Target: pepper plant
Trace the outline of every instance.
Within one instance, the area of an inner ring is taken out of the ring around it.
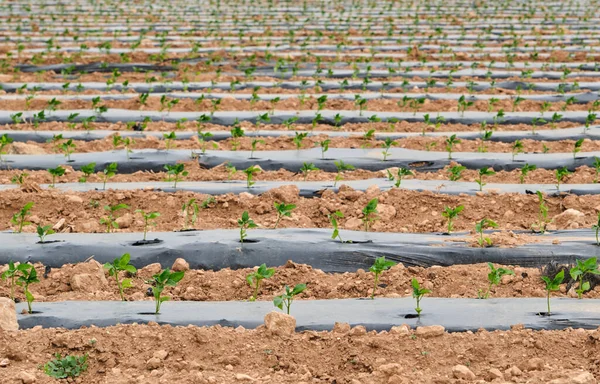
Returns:
[[[550,277],[545,276],[541,276],[541,278],[545,284],[545,289],[547,293],[547,313],[548,317],[551,313],[550,302],[550,297],[551,291],[557,291],[560,289],[560,285],[564,279],[564,270],[559,271],[552,280]]]
[[[573,157],[574,161],[576,158],[576,154],[582,151],[582,145],[584,141],[583,137],[574,143],[573,153]]]
[[[183,179],[183,178],[188,176],[189,172],[185,170],[185,165],[182,163],[178,163],[174,165],[165,165],[164,168],[167,172],[168,177],[166,181],[173,181],[174,183],[173,188],[177,188],[177,183]]]
[[[11,259],[8,264],[8,268],[7,270],[3,272],[1,276],[2,280],[9,280],[10,288],[10,299],[14,301],[15,299],[15,290],[16,280],[18,276],[19,270],[15,264]]]
[[[327,139],[316,143],[320,146],[321,150],[321,155],[322,159],[325,159],[325,154],[328,150],[329,149],[329,145],[331,141],[330,139]]]
[[[159,217],[161,213],[157,212],[145,212],[144,210],[138,209],[134,213],[139,213],[144,221],[144,230],[143,241],[146,241],[148,228],[150,226],[155,226],[156,224],[155,219]]]
[[[297,206],[293,204],[285,204],[284,202],[280,203],[274,202],[274,206],[276,210],[277,214],[277,218],[273,229],[277,229],[279,223],[282,217],[291,217],[292,212]]]
[[[334,239],[338,238],[342,244],[343,243],[344,243],[339,232],[338,222],[337,219],[345,217],[344,216],[344,214],[340,211],[336,211],[331,214],[327,215],[333,227],[333,230],[331,238]]]
[[[308,133],[306,132],[301,133],[295,132],[295,136],[292,140],[293,142],[296,146],[297,150],[300,150],[302,146],[302,141],[307,137]]]
[[[243,245],[244,240],[247,236],[247,229],[254,228],[258,227],[258,226],[249,216],[249,215],[248,211],[244,211],[241,217],[237,222],[240,229],[240,243],[242,243]]]
[[[188,229],[188,223],[191,222],[192,227],[196,223],[198,216],[199,208],[194,197],[186,202],[182,206],[182,211],[184,218],[184,230]]]
[[[414,176],[414,172],[412,170],[401,167],[399,167],[397,171],[397,176],[394,176],[388,169],[387,172],[388,176],[388,180],[392,181],[396,180],[394,184],[396,188],[399,188],[401,184],[402,180],[403,177],[408,176]]]
[[[300,169],[304,176],[304,181],[307,181],[308,176],[310,171],[316,171],[320,169],[313,165],[313,163],[308,163],[304,162],[302,167]]]
[[[37,276],[37,272],[32,264],[20,264],[17,268],[21,275],[17,278],[16,284],[23,287],[28,307],[28,313],[31,314],[32,312],[32,302],[34,301],[34,297],[29,290],[29,286],[35,283],[39,283]]]
[[[520,183],[521,184],[523,184],[525,178],[530,171],[533,171],[537,169],[537,166],[535,165],[530,165],[527,163],[521,168],[521,172],[519,177]]]
[[[297,284],[292,290],[287,284],[285,287],[285,293],[281,295],[274,297],[273,302],[275,306],[281,310],[283,310],[284,305],[287,313],[289,316],[291,306],[294,299],[297,295],[301,293],[306,289],[307,285],[303,283],[301,284]]]
[[[131,208],[127,205],[122,203],[113,206],[109,205],[105,205],[104,208],[108,213],[108,216],[104,217],[100,219],[100,224],[106,225],[106,232],[109,233],[111,232],[113,228],[115,229],[119,228],[119,226],[114,215],[118,211],[123,209],[127,209]]]
[[[162,303],[171,299],[167,296],[161,296],[164,289],[168,286],[176,286],[178,282],[182,280],[184,276],[184,271],[176,272],[170,271],[169,269],[165,269],[159,273],[152,276],[152,280],[145,282],[152,286],[152,290],[155,302],[155,314],[159,314]]]
[[[78,181],[81,183],[85,183],[90,176],[95,172],[95,168],[96,164],[97,163],[93,162],[81,167],[80,170],[84,175],[85,176],[80,177]]]
[[[416,306],[415,311],[417,312],[417,316],[421,317],[420,316],[422,310],[420,306],[420,302],[424,296],[425,295],[432,292],[431,291],[431,290],[425,288],[421,288],[421,287],[417,279],[413,278],[412,277],[411,284],[413,290],[412,294],[416,301]]]
[[[515,140],[512,147],[512,159],[513,163],[514,161],[515,156],[519,154],[524,152],[524,146],[521,140]]]
[[[344,163],[342,159],[338,161],[334,161],[337,171],[337,173],[335,177],[334,188],[335,188],[338,182],[342,180],[343,180],[342,175],[343,171],[353,170],[356,168],[355,167],[349,164]]]
[[[122,301],[126,301],[124,294],[124,289],[132,287],[132,279],[127,279],[119,280],[119,272],[126,272],[130,274],[130,275],[134,275],[137,271],[135,267],[129,263],[131,258],[129,253],[125,253],[120,257],[115,258],[112,263],[105,263],[103,267],[108,270],[109,276],[115,278],[119,291],[120,296]]]
[[[448,159],[452,159],[452,155],[453,149],[455,145],[460,143],[462,141],[456,138],[456,134],[454,134],[447,138],[445,142],[446,144],[446,150],[448,153]]]
[[[449,234],[452,232],[453,228],[453,223],[454,219],[458,217],[459,214],[463,211],[464,207],[463,205],[459,205],[459,206],[452,208],[448,206],[444,206],[444,211],[442,211],[442,216],[448,219],[447,227],[448,233]]]
[[[544,197],[541,191],[535,191],[538,198],[539,204],[539,212],[538,217],[537,230],[542,234],[546,232],[546,227],[548,223],[548,208],[545,202]],[[532,231],[534,226],[532,225]]]
[[[254,153],[258,144],[265,144],[265,141],[260,139],[253,139],[251,143],[251,150],[250,159],[254,159]]]
[[[44,243],[45,241],[46,236],[48,236],[53,234],[56,232],[52,229],[51,225],[40,226],[38,223],[36,230],[38,236],[40,240],[39,243]]]
[[[21,233],[24,226],[32,224],[26,221],[27,216],[29,215],[30,211],[34,204],[34,202],[28,202],[16,213],[12,216],[11,221],[12,224],[18,226],[16,233]]]
[[[394,145],[398,144],[390,138],[388,136],[384,141],[382,145],[382,146],[384,149],[384,151],[382,151],[383,157],[383,161],[387,161],[387,158],[389,155],[390,148]]]
[[[253,180],[253,176],[261,170],[259,167],[255,166],[251,166],[249,167],[243,171],[246,175],[247,187],[248,189],[252,187],[255,183]]]
[[[488,287],[485,293],[480,289],[478,292],[478,299],[485,299],[489,298],[491,288],[495,285],[499,285],[501,280],[502,276],[507,275],[514,275],[514,272],[512,270],[504,268],[496,268],[492,263],[488,262],[488,266],[490,270],[488,274]]]
[[[246,280],[249,285],[254,288],[254,292],[249,301],[256,301],[262,280],[271,278],[275,273],[275,268],[267,268],[266,264],[263,264],[259,266],[257,270],[251,273],[246,276]]]
[[[384,255],[383,257],[376,258],[374,263],[369,269],[374,275],[374,283],[373,290],[370,297],[372,299],[374,299],[375,293],[378,286],[380,275],[385,271],[396,265],[396,262],[390,260],[386,260]]]
[[[362,220],[364,227],[365,231],[368,232],[370,227],[378,218],[377,213],[378,215],[377,207],[378,203],[378,199],[374,198],[368,202],[366,206],[363,208],[362,212],[363,216]]]
[[[60,166],[55,167],[57,168],[52,168],[48,169],[48,171],[52,177],[52,184],[48,187],[52,188],[55,187],[55,182],[57,177],[60,177],[64,175],[66,171],[66,169]]]
[[[578,287],[575,291],[578,295],[578,299],[582,299],[584,293],[590,290],[591,286],[589,281],[585,281],[585,278],[591,274],[596,275],[600,275],[600,271],[597,264],[597,259],[595,256],[584,261],[576,260],[576,266],[570,269],[570,275],[573,280],[578,281]]]
[[[487,184],[483,182],[483,176],[490,176],[495,174],[495,172],[487,167],[482,167],[484,168],[479,169],[478,174],[479,179],[475,181],[479,186],[479,191],[482,191],[483,187]]]
[[[114,162],[106,166],[103,172],[100,176],[103,182],[103,190],[107,189],[106,188],[106,182],[111,178],[115,176],[117,172],[117,164],[118,163]]]
[[[13,143],[14,140],[7,135],[8,134],[2,134],[4,135],[0,136],[0,163],[4,161],[5,160],[1,157],[4,153],[4,148],[10,144]]]
[[[449,169],[450,174],[449,177],[450,181],[458,181],[462,176],[462,171],[466,170],[466,166],[464,166],[457,165],[450,168]]]
[[[556,169],[555,172],[557,190],[560,191],[560,184],[564,179],[567,175],[571,173],[567,168],[565,165],[564,167]]]
[[[492,242],[491,238],[483,236],[484,228],[497,228],[499,224],[490,219],[484,218],[476,224],[475,229],[479,236],[477,240],[479,246],[482,248],[485,246],[492,246]]]
[[[596,244],[598,246],[600,246],[599,234],[600,228],[600,212],[598,212],[597,215],[597,223],[592,226],[592,230],[593,228],[595,230]]]

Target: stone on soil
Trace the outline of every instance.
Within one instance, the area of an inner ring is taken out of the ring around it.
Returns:
[[[296,324],[296,319],[289,315],[277,311],[273,311],[264,316],[264,322],[267,329],[276,335],[291,335],[295,332]]]
[[[17,320],[17,316],[14,301],[8,298],[0,298],[0,329],[6,331],[17,331],[19,328]]]

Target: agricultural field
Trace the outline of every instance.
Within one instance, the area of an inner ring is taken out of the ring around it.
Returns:
[[[600,247],[600,32],[597,0],[540,1],[442,0],[224,1],[0,0],[0,384],[62,383],[245,383],[300,384],[519,383],[596,384],[600,378],[600,271],[597,258]]]

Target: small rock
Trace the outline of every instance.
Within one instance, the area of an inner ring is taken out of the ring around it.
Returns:
[[[363,224],[361,220],[357,218],[351,218],[347,220],[344,225],[344,228],[350,230],[357,230],[362,228]]]
[[[18,331],[19,327],[17,320],[17,316],[14,301],[8,298],[0,297],[0,330],[9,331]]]
[[[473,380],[477,377],[476,376],[469,368],[463,365],[457,365],[452,368],[452,371],[453,375],[456,379],[469,380]]]
[[[172,270],[177,272],[184,271],[188,271],[190,268],[189,264],[185,259],[181,258],[177,258],[172,266]]]
[[[46,154],[46,151],[41,147],[37,145],[20,142],[13,142],[8,149],[7,154],[34,155],[41,155]]]
[[[557,215],[552,218],[552,223],[559,229],[564,229],[573,227],[573,224],[581,225],[585,225],[585,214],[581,212],[574,209],[568,209],[561,213],[562,214]]]
[[[349,332],[351,328],[350,324],[346,323],[335,322],[333,329],[333,332],[336,333],[347,333]]]
[[[0,361],[0,367],[6,367],[10,364],[10,360],[5,358]]]
[[[65,195],[66,198],[69,203],[74,203],[81,204],[83,203],[83,199],[80,197],[76,195]]]
[[[64,218],[62,218],[51,228],[55,231],[59,231],[63,228],[66,221],[66,219]]]
[[[394,326],[390,329],[389,333],[391,334],[395,334],[408,335],[410,332],[410,328],[408,325],[404,324],[400,326]]]
[[[509,368],[504,372],[507,377],[509,378],[514,377],[518,377],[522,375],[522,371],[517,367],[515,366],[513,366]]]
[[[432,326],[427,326],[417,327],[416,330],[416,335],[423,338],[436,337],[444,335],[445,331],[444,327],[440,325],[434,325]]]
[[[275,201],[284,203],[289,204],[298,201],[299,197],[299,188],[295,185],[285,185],[271,190],[266,194],[272,196]]]
[[[104,275],[85,273],[81,274],[76,274],[71,276],[70,285],[72,290],[75,291],[92,293],[104,290],[103,289],[108,283]]]
[[[133,223],[133,215],[130,213],[126,213],[122,216],[118,217],[115,221],[121,229],[130,228]]]
[[[235,378],[239,381],[255,381],[257,380],[248,375],[244,374],[236,374]]]
[[[19,373],[17,377],[23,384],[31,384],[36,382],[36,378],[35,374],[30,372],[24,371],[23,371]]]
[[[148,265],[140,270],[140,273],[144,275],[149,275],[151,276],[157,274],[161,272],[162,268],[160,263],[154,263],[149,265]]]
[[[159,368],[163,366],[163,361],[160,359],[156,357],[153,357],[147,361],[146,364],[146,368],[149,370],[154,370]]]
[[[504,375],[503,374],[499,369],[495,368],[490,368],[492,369],[489,369],[487,377],[489,381],[492,381],[496,379],[500,379],[502,380],[504,379]]]
[[[528,360],[526,369],[529,371],[543,370],[544,368],[544,360],[540,358],[533,358],[529,360]]]
[[[292,335],[295,331],[296,326],[296,322],[295,318],[289,315],[277,311],[273,311],[264,316],[264,321],[266,328],[276,335]]]
[[[351,329],[349,333],[350,336],[362,336],[366,334],[367,332],[366,328],[364,326],[360,325],[359,325]]]
[[[386,364],[379,366],[378,371],[382,372],[387,375],[389,376],[397,374],[399,375],[403,373],[403,368],[401,364],[395,363],[388,363],[390,364]]]
[[[161,360],[165,360],[167,358],[168,354],[168,352],[164,350],[160,350],[155,352],[154,351],[153,357]]]

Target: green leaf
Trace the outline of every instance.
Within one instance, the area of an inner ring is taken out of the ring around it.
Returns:
[[[280,309],[281,310],[283,310],[283,305],[284,303],[283,296],[275,296],[273,300],[274,306]]]

